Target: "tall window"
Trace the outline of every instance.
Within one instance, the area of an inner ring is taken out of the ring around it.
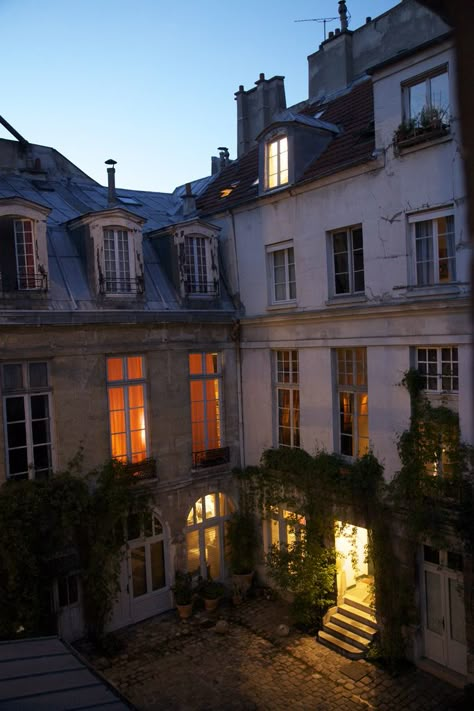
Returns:
[[[4,364],[2,368],[2,382],[4,397],[4,418],[6,434],[7,476],[20,479],[35,478],[46,478],[52,469],[51,410],[48,365],[44,362]]]
[[[413,216],[411,218],[415,249],[416,267],[416,284],[421,285],[432,285],[453,282],[456,278],[455,236],[453,215],[437,216],[433,219],[423,219]]]
[[[267,190],[284,185],[288,183],[288,140],[286,136],[282,136],[266,144],[266,180]]]
[[[31,220],[25,219],[23,220],[14,220],[15,249],[16,253],[17,281],[19,289],[37,289],[41,284],[41,279],[38,283],[36,272],[36,264],[34,248],[33,226]]]
[[[275,369],[277,420],[277,440],[279,446],[300,447],[299,369],[298,362],[298,353],[295,349],[290,351],[275,351]]]
[[[189,512],[187,519],[186,541],[187,547],[187,568],[190,573],[201,575],[205,579],[209,577],[216,579],[222,578],[225,573],[225,523],[229,516],[235,509],[231,500],[222,493],[209,493],[196,501]]]
[[[131,579],[131,593],[134,599],[144,595],[158,591],[166,587],[166,572],[163,528],[159,519],[154,513],[150,512],[144,515],[129,515],[127,522],[127,538],[130,557]]]
[[[107,373],[109,414],[112,457],[124,462],[139,462],[147,458],[147,442],[145,412],[145,391],[144,360],[143,356],[129,356],[107,358]]]
[[[446,123],[449,123],[449,87],[448,74],[445,68],[436,71],[410,82],[403,86],[404,113],[404,117],[406,121],[412,120],[418,124],[422,123],[424,115],[430,116],[435,111],[444,118]]]
[[[423,376],[424,386],[425,390],[435,392],[458,392],[458,347],[429,347],[429,348],[417,348],[417,365],[419,373]]]
[[[364,267],[363,240],[362,229],[360,228],[352,228],[336,232],[331,235],[331,245],[333,262],[334,278],[334,291],[335,295],[344,294],[359,293],[364,292],[365,287],[364,276]]]
[[[291,243],[286,243],[283,249],[283,245],[278,245],[274,247],[267,247],[267,251],[271,278],[271,301],[274,303],[293,301],[296,299],[296,283],[295,268],[294,249]]]
[[[219,353],[191,353],[189,357],[190,391],[193,458],[193,466],[203,466],[217,463],[213,457],[220,457],[222,453],[214,451],[221,448],[222,442],[221,417],[221,381],[220,358]]]
[[[104,236],[105,278],[105,290],[109,293],[131,292],[130,258],[129,253],[129,238],[127,230],[113,229],[104,229]]]
[[[362,348],[336,349],[336,375],[339,425],[339,450],[341,454],[353,457],[361,456],[368,451],[369,444],[368,427],[368,405],[366,349]]]
[[[184,253],[185,257],[184,270],[186,282],[186,291],[190,294],[206,294],[215,292],[215,286],[209,279],[208,274],[207,251],[206,238],[198,236],[185,236]]]

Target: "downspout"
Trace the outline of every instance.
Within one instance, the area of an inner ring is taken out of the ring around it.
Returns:
[[[240,344],[240,321],[238,320],[234,323],[233,338],[235,343],[236,351],[237,379],[238,424],[239,440],[239,447],[241,468],[245,468],[245,456],[244,435],[243,412],[242,377],[242,364]],[[236,244],[236,237],[234,213],[230,209],[230,213],[232,228],[232,239],[233,243],[236,273],[236,281],[239,303],[240,305],[240,287],[238,259]]]

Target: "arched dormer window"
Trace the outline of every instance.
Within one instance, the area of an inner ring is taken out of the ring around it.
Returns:
[[[217,228],[200,221],[194,221],[176,226],[174,234],[174,241],[178,251],[178,268],[181,296],[186,297],[217,297],[219,293],[219,278]]]

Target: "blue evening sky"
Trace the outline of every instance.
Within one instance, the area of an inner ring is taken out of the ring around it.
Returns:
[[[231,3],[207,0],[0,0],[2,88],[0,99],[0,114],[30,142],[54,147],[101,184],[107,183],[105,160],[111,157],[117,161],[117,187],[164,191],[171,191],[176,185],[210,174],[210,155],[217,155],[217,146],[229,146],[231,158],[236,156],[236,110],[234,94],[240,84],[250,89],[263,71],[268,79],[275,74],[284,75],[288,106],[307,98],[307,55],[316,51],[324,36],[322,22],[293,22],[297,19],[338,17],[338,0],[241,0]],[[397,0],[347,0],[351,29],[357,29],[369,15],[375,17],[397,4]],[[339,27],[339,19],[328,23],[327,31]],[[0,125],[0,137],[11,137]]]

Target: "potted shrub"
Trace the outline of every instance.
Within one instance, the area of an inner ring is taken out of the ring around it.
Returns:
[[[184,573],[177,571],[175,575],[175,583],[171,589],[173,592],[176,606],[179,615],[182,620],[188,618],[192,615],[193,603],[192,577],[190,573]]]
[[[210,578],[202,582],[199,591],[203,599],[204,599],[205,609],[209,611],[215,610],[219,604],[219,600],[224,596],[225,589],[223,584],[217,581],[215,581]]]
[[[257,548],[259,543],[255,519],[252,513],[245,511],[241,511],[233,513],[228,522],[226,532],[226,538],[229,549],[231,571],[233,576],[233,582],[234,588],[240,589],[242,596],[245,596],[251,584],[255,566],[257,552]]]

